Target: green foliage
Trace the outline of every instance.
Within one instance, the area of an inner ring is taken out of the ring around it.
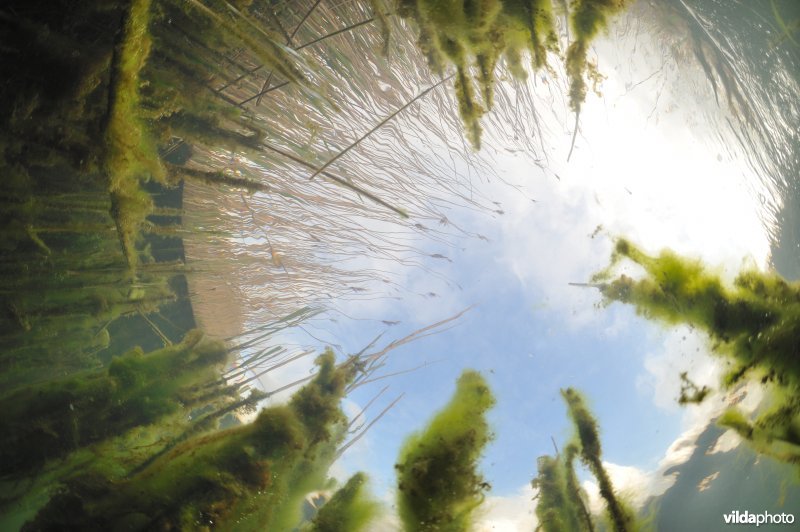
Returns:
[[[579,485],[574,466],[575,458],[579,457],[597,479],[601,496],[605,499],[610,528],[619,532],[639,530],[641,523],[637,522],[633,513],[619,498],[614,490],[609,476],[602,464],[598,424],[589,410],[582,395],[570,387],[561,391],[568,408],[568,413],[576,429],[576,436],[565,448],[563,454],[555,457],[543,456],[538,459],[538,475],[532,482],[532,486],[538,490],[536,512],[541,529],[546,532],[571,531],[582,531],[593,532],[597,527],[586,507],[586,495]]]
[[[606,503],[611,526],[618,532],[629,531],[635,529],[635,521],[632,513],[618,497],[615,492],[609,476],[602,464],[598,424],[586,405],[585,400],[580,393],[570,387],[562,391],[562,395],[567,403],[569,415],[576,428],[581,459],[595,477],[598,482],[600,493]]]
[[[603,29],[607,27],[612,17],[624,10],[630,0],[571,0],[570,5],[570,22],[572,42],[567,50],[566,67],[570,83],[569,99],[571,108],[578,113],[587,93],[586,77],[595,82],[599,81],[599,75],[594,64],[588,61],[587,55],[590,44]]]
[[[729,386],[749,376],[760,378],[762,384],[771,386],[772,409],[763,413],[751,424],[743,425],[733,413],[722,421],[753,442],[756,448],[764,452],[775,446],[774,454],[782,459],[797,463],[800,440],[800,404],[796,398],[800,393],[800,360],[797,356],[798,339],[800,335],[800,284],[787,282],[774,273],[746,270],[739,273],[731,285],[724,283],[719,273],[709,269],[699,261],[679,256],[668,249],[653,258],[626,240],[621,239],[617,243],[611,267],[595,276],[606,302],[618,301],[633,304],[640,314],[668,325],[685,323],[705,331],[711,339],[713,351],[734,367],[724,378],[724,384]],[[625,257],[644,268],[644,276],[637,280],[623,274],[612,280],[614,265]]]
[[[522,65],[522,53],[529,53],[531,57],[531,70],[548,68],[548,53],[558,53],[559,47],[552,0],[480,0],[476,1],[454,0],[398,0],[398,13],[403,17],[413,19],[419,27],[418,47],[426,56],[431,69],[440,74],[450,65],[457,71],[454,84],[460,114],[468,139],[476,150],[480,148],[481,127],[480,120],[483,114],[492,108],[496,66],[503,56],[509,69],[517,78],[525,78],[528,72]],[[595,68],[587,59],[587,49],[600,30],[608,25],[611,17],[624,9],[626,2],[622,0],[572,0],[570,7],[570,23],[573,41],[568,49],[565,62],[570,84],[570,105],[577,113],[586,96],[586,76],[597,82],[599,76]],[[481,87],[483,106],[479,103],[474,93],[474,85]]]
[[[494,403],[494,399],[485,381],[478,372],[466,371],[458,379],[455,392],[449,403],[434,417],[423,431],[410,436],[402,447],[396,467],[398,476],[398,507],[400,518],[408,531],[461,531],[469,529],[473,513],[483,500],[483,492],[489,487],[477,470],[477,462],[484,447],[491,438],[485,416],[487,411]]]
[[[228,528],[282,530],[275,517],[286,504],[293,504],[291,480],[301,477],[298,473],[330,435],[331,427],[344,417],[338,405],[347,384],[355,374],[352,362],[336,367],[332,352],[328,351],[318,359],[319,372],[311,383],[296,393],[289,405],[264,408],[253,423],[193,438],[179,445],[131,477],[111,483],[110,477],[98,471],[72,477],[26,528],[33,530],[45,528],[150,530],[157,529],[196,529],[211,526]],[[115,372],[129,387],[142,379],[136,362],[119,365]],[[155,361],[148,371],[156,371],[158,365]]]
[[[113,360],[107,369],[91,371],[23,388],[0,397],[0,475],[21,474],[42,465],[45,461],[60,458],[75,450],[122,433],[132,427],[154,423],[159,419],[195,403],[195,388],[216,380],[219,366],[224,362],[227,350],[221,344],[204,339],[201,331],[190,331],[183,342],[145,355],[137,348]]]
[[[355,532],[365,530],[368,525],[377,515],[379,511],[379,504],[369,498],[365,485],[367,478],[364,473],[356,473],[333,496],[319,511],[310,524],[304,531],[311,532],[338,532],[342,531]]]
[[[536,513],[541,529],[545,532],[568,531],[590,531],[594,529],[584,505],[585,495],[579,485],[575,474],[573,462],[578,448],[576,444],[569,444],[563,457],[540,456],[537,461],[538,475],[532,482],[532,487],[538,491]]]

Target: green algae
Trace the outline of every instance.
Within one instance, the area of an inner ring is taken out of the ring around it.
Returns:
[[[204,340],[201,331],[191,331],[183,342],[145,355],[138,348],[113,360],[107,368],[83,373],[23,388],[0,397],[0,434],[1,476],[29,473],[48,461],[61,458],[78,449],[121,434],[135,426],[151,424],[164,417],[196,404],[195,387],[215,380],[221,364],[225,361],[227,350],[219,343]]]
[[[527,70],[522,64],[522,54],[527,53],[531,56],[530,71],[549,68],[548,57],[559,53],[559,41],[554,12],[561,5],[554,5],[551,0],[486,0],[474,1],[454,0],[398,0],[397,12],[402,17],[414,20],[419,29],[418,46],[425,55],[432,70],[441,76],[448,66],[456,70],[454,88],[467,138],[476,150],[481,147],[481,117],[492,108],[497,63],[503,57],[510,72],[519,79],[527,78]],[[570,107],[578,114],[587,92],[587,78],[596,83],[600,77],[596,68],[587,58],[588,46],[608,24],[613,16],[623,11],[628,2],[621,0],[572,0],[568,8],[572,40],[564,61],[570,85]],[[475,97],[475,85],[481,88],[483,104]]]
[[[610,478],[602,463],[598,423],[590,412],[582,395],[571,387],[561,391],[567,404],[569,415],[576,429],[581,459],[595,477],[598,483],[600,494],[605,501],[610,523],[613,529],[619,532],[635,530],[635,520],[632,512],[619,498],[614,489]]]
[[[712,341],[714,351],[736,365],[726,377],[726,385],[734,384],[750,373],[780,385],[795,388],[800,384],[800,362],[795,355],[800,334],[800,287],[795,283],[789,283],[776,274],[749,270],[742,271],[736,277],[732,285],[725,285],[718,271],[710,270],[698,260],[682,257],[667,249],[655,257],[648,256],[627,240],[619,240],[611,265],[626,257],[644,268],[645,276],[637,281],[624,275],[601,285],[601,291],[607,302],[618,301],[634,305],[639,313],[649,318],[670,325],[685,323],[695,326],[707,333]],[[596,281],[609,279],[613,271],[609,269],[595,276]]]
[[[369,524],[378,515],[380,506],[374,501],[369,498],[366,488],[367,476],[362,473],[356,473],[346,482],[320,510],[308,526],[304,528],[304,532],[332,532],[347,531],[358,532],[366,529]]]
[[[720,423],[734,429],[758,450],[792,463],[800,463],[798,451],[800,443],[800,402],[796,399],[800,391],[800,360],[797,356],[800,334],[800,284],[788,282],[775,273],[752,270],[741,270],[731,284],[724,282],[719,271],[711,269],[698,260],[682,257],[667,249],[655,256],[648,255],[627,240],[620,239],[617,243],[610,267],[594,277],[607,303],[618,301],[634,305],[639,314],[669,326],[687,324],[705,332],[711,340],[712,351],[726,362],[730,368],[721,385],[729,387],[748,379],[758,380],[768,392],[768,407],[753,420],[745,422],[742,413],[730,412],[720,419]],[[643,278],[637,279],[622,275],[612,279],[615,265],[623,259],[627,259],[644,268]],[[707,395],[707,390],[686,389],[700,400]]]
[[[163,169],[159,162],[155,145],[145,131],[138,117],[140,73],[146,62],[151,47],[148,30],[151,0],[133,0],[123,24],[120,38],[114,49],[110,69],[107,120],[104,135],[104,153],[102,168],[108,177],[112,206],[112,214],[116,223],[125,256],[131,268],[136,266],[135,241],[139,228],[148,214],[152,211],[152,202],[148,194],[141,190],[140,183],[152,176],[163,181]]]
[[[107,473],[95,470],[87,474],[77,474],[65,481],[63,487],[25,528],[32,530],[44,528],[151,530],[156,529],[196,529],[214,526],[229,529],[280,529],[275,521],[278,510],[292,502],[290,479],[297,478],[297,470],[322,445],[330,441],[333,427],[345,417],[338,406],[347,385],[355,375],[357,365],[351,362],[336,366],[332,352],[328,351],[317,359],[319,371],[311,382],[296,393],[288,405],[264,408],[253,423],[193,438],[179,445],[144,469],[123,480],[112,480]]]
[[[398,480],[398,511],[406,531],[462,531],[470,528],[474,512],[484,499],[484,493],[489,487],[477,469],[477,462],[484,447],[492,437],[484,415],[494,403],[494,399],[483,377],[475,371],[466,371],[458,379],[455,392],[451,400],[428,424],[424,430],[409,437],[401,449],[396,467]]]
[[[612,17],[623,11],[630,2],[626,0],[571,0],[569,10],[569,17],[572,41],[567,51],[566,66],[570,83],[569,100],[572,110],[579,114],[581,105],[585,101],[587,90],[586,78],[597,80],[598,73],[595,65],[588,61],[587,55],[590,44],[608,25]]]
[[[573,461],[577,449],[576,445],[570,445],[567,450],[571,451],[563,457],[542,456],[537,459],[537,476],[532,482],[532,487],[538,491],[536,513],[539,525],[544,532],[573,530],[577,532],[593,530],[591,520],[588,520],[582,510],[584,503],[585,495],[577,483],[574,470]]]
[[[678,403],[682,405],[691,404],[699,404],[711,393],[711,389],[707,386],[703,385],[702,387],[697,385],[688,378],[688,372],[681,372],[679,376],[681,380],[681,386]]]
[[[571,387],[561,391],[576,432],[575,437],[566,446],[563,453],[556,456],[542,456],[537,460],[538,474],[531,484],[538,491],[536,513],[541,527],[545,532],[566,531],[592,531],[603,528],[603,523],[595,524],[587,508],[587,497],[578,482],[574,467],[575,460],[578,456],[597,480],[600,493],[606,504],[608,527],[618,532],[638,530],[640,526],[633,513],[614,490],[611,480],[602,463],[598,423],[590,411],[583,396]]]

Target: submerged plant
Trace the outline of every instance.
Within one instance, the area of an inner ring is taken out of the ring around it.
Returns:
[[[582,395],[571,387],[561,391],[568,408],[568,413],[575,427],[576,433],[575,438],[566,447],[563,454],[555,457],[543,456],[538,459],[538,475],[532,482],[532,486],[538,490],[536,513],[542,528],[545,532],[568,530],[593,532],[597,527],[587,509],[585,492],[580,488],[574,468],[575,457],[580,457],[598,482],[600,494],[605,500],[609,527],[618,532],[625,532],[636,530],[638,526],[633,513],[619,497],[614,489],[610,478],[602,463],[598,424],[588,408]]]
[[[582,395],[571,387],[561,391],[567,404],[569,415],[575,425],[580,452],[580,456],[583,462],[589,469],[597,480],[600,494],[605,501],[610,523],[617,532],[631,531],[635,526],[633,514],[619,498],[614,490],[611,480],[602,463],[601,456],[601,447],[597,422],[589,410]]]
[[[26,387],[0,397],[0,476],[29,472],[48,461],[61,458],[71,452],[111,437],[120,435],[133,427],[151,424],[168,415],[196,406],[200,398],[194,390],[216,380],[219,371],[226,358],[227,351],[221,343],[205,339],[199,330],[188,333],[183,343],[145,354],[137,348],[113,360],[108,368],[80,373],[64,378]]]
[[[616,244],[611,267],[593,277],[607,303],[618,301],[635,305],[638,313],[667,325],[687,324],[698,328],[707,333],[712,343],[713,352],[724,359],[731,368],[724,377],[723,385],[731,386],[749,377],[757,379],[772,390],[767,409],[751,423],[740,413],[729,412],[720,419],[719,423],[734,429],[761,451],[773,454],[783,460],[800,464],[800,401],[796,400],[800,392],[800,359],[797,355],[800,345],[800,285],[786,281],[775,273],[744,270],[738,274],[732,284],[724,283],[719,272],[710,269],[698,260],[682,257],[666,249],[656,256],[648,255],[627,240],[621,239]],[[623,274],[613,279],[613,267],[622,259],[627,259],[644,268],[644,275],[638,280]],[[689,387],[690,398],[701,400],[708,391]]]
[[[585,495],[576,480],[573,462],[578,447],[574,444],[569,444],[563,457],[542,456],[537,459],[538,476],[531,483],[533,488],[538,490],[536,512],[539,525],[544,532],[550,532],[571,530],[576,531],[593,531],[593,525],[585,508]]]
[[[569,83],[569,103],[571,108],[575,113],[575,123],[572,144],[568,157],[572,154],[577,133],[581,107],[586,98],[588,88],[587,79],[596,85],[601,79],[601,75],[597,70],[596,65],[588,59],[589,46],[599,33],[607,27],[612,17],[625,9],[630,0],[571,0],[570,5],[570,15],[569,19],[572,41],[566,53],[565,65]]]
[[[317,449],[331,438],[331,429],[345,417],[338,406],[346,386],[355,374],[356,366],[350,362],[336,367],[333,354],[329,351],[318,358],[319,371],[310,383],[296,393],[288,405],[264,408],[253,423],[190,439],[144,469],[125,480],[112,482],[100,471],[76,475],[65,482],[63,487],[25,528],[33,531],[44,528],[149,530],[156,529],[194,529],[211,526],[221,526],[231,529],[280,529],[274,522],[276,512],[286,504],[295,472]]]
[[[476,1],[398,0],[398,14],[415,21],[419,29],[418,47],[426,54],[430,67],[440,75],[449,65],[456,69],[455,88],[459,110],[469,141],[476,150],[480,148],[481,131],[480,120],[483,114],[492,108],[496,71],[499,60],[504,57],[511,74],[520,79],[527,77],[527,70],[522,65],[522,55],[527,52],[531,58],[531,71],[548,67],[548,54],[559,52],[558,31],[554,14],[555,8],[553,0],[482,0]],[[570,105],[577,117],[586,95],[586,77],[597,82],[599,74],[587,57],[588,47],[602,29],[608,26],[611,17],[626,8],[627,0],[572,0],[568,8],[572,42],[567,51],[565,62],[570,85]],[[483,103],[479,103],[475,95],[475,86],[480,87]]]
[[[342,531],[357,532],[364,530],[377,515],[379,511],[379,504],[370,499],[365,486],[367,479],[366,475],[362,473],[357,473],[350,478],[343,487],[338,490],[327,503],[325,503],[308,526],[303,528],[303,532],[338,532]]]
[[[483,377],[475,371],[466,371],[458,379],[455,392],[449,403],[432,419],[424,430],[409,437],[402,447],[396,467],[398,480],[398,507],[400,518],[408,531],[464,531],[470,528],[474,512],[484,499],[483,493],[490,487],[477,470],[477,462],[484,447],[491,438],[485,415],[494,403],[494,399]]]

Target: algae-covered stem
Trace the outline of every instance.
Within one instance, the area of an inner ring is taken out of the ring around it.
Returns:
[[[597,422],[589,411],[582,396],[573,389],[569,388],[561,392],[567,404],[569,413],[576,427],[580,444],[580,453],[582,460],[590,470],[598,482],[600,493],[606,503],[608,513],[615,530],[619,532],[627,532],[633,528],[634,520],[632,513],[619,499],[615,492],[609,475],[602,464],[601,453],[601,447]]]
[[[580,486],[575,470],[575,459],[580,458],[597,480],[601,496],[605,500],[609,522],[607,527],[619,532],[628,532],[640,528],[635,515],[614,490],[611,480],[602,463],[598,423],[590,411],[583,396],[571,387],[560,391],[567,405],[569,416],[575,429],[575,434],[571,441],[564,447],[563,454],[559,454],[557,448],[555,456],[541,456],[537,461],[538,474],[531,484],[538,492],[536,514],[539,519],[539,530],[546,532],[560,532],[564,530],[587,532],[594,532],[595,526],[586,504],[586,493]]]
[[[140,187],[140,179],[146,171],[160,178],[162,171],[155,148],[151,146],[136,115],[139,105],[139,75],[146,62],[150,49],[150,40],[148,34],[151,0],[133,0],[122,22],[122,27],[113,50],[109,78],[108,105],[104,137],[104,154],[102,166],[107,175],[112,204],[111,212],[118,230],[124,255],[130,268],[134,269],[137,262],[135,240],[139,227],[152,208],[152,200]]]

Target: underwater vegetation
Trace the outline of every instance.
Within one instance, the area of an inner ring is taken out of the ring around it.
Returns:
[[[557,456],[543,456],[538,459],[538,474],[531,485],[538,490],[536,512],[542,531],[572,530],[577,531],[592,531],[598,528],[587,508],[586,495],[578,483],[574,467],[575,458],[580,458],[598,482],[600,494],[605,501],[609,528],[619,532],[631,531],[639,528],[633,512],[625,504],[614,490],[609,476],[602,464],[598,424],[586,405],[584,397],[576,390],[568,388],[561,391],[567,405],[569,416],[577,430],[575,436]]]
[[[708,334],[714,352],[728,364],[729,369],[721,384],[728,387],[748,379],[758,380],[769,391],[767,404],[753,421],[736,409],[729,409],[717,422],[733,429],[759,451],[791,463],[800,465],[800,284],[788,282],[775,273],[754,270],[742,270],[730,284],[724,282],[719,271],[713,270],[695,259],[682,257],[667,249],[652,257],[625,239],[618,239],[609,268],[595,275],[593,279],[608,304],[617,301],[634,305],[639,314],[667,325],[686,324],[696,327]],[[642,267],[644,275],[637,280],[625,275],[614,276],[614,268],[624,258]],[[708,392],[684,380],[684,391],[690,400],[701,401]]]
[[[23,388],[0,397],[0,477],[29,472],[43,465],[46,461],[61,458],[70,452],[102,440],[119,435],[135,426],[152,424],[164,417],[207,402],[210,392],[202,386],[216,381],[228,351],[221,343],[205,339],[199,330],[188,333],[182,343],[144,354],[138,347],[119,357],[115,357],[107,368],[87,371]]]
[[[503,58],[511,74],[519,79],[525,79],[529,70],[522,65],[524,53],[530,54],[530,71],[548,68],[548,55],[556,56],[560,52],[556,14],[562,9],[569,22],[569,43],[564,60],[570,86],[569,103],[577,118],[587,93],[587,78],[596,84],[600,76],[595,66],[588,58],[589,45],[610,22],[611,18],[622,11],[629,2],[625,0],[573,0],[568,3],[549,0],[481,0],[477,1],[397,0],[397,11],[400,16],[413,20],[419,28],[418,46],[425,53],[431,68],[441,76],[449,66],[456,70],[454,85],[460,113],[468,139],[476,150],[481,146],[481,118],[493,105],[496,66]],[[482,103],[475,95],[476,87],[480,90]]]
[[[352,360],[336,366],[333,354],[329,351],[317,358],[318,372],[312,381],[296,393],[287,405],[264,408],[252,423],[205,435],[186,441],[139,472],[121,480],[97,470],[85,475],[79,473],[63,482],[63,487],[25,528],[29,530],[52,529],[97,529],[112,530],[195,529],[219,526],[229,529],[253,529],[253,524],[272,530],[288,529],[276,522],[283,508],[301,503],[289,483],[333,436],[335,426],[345,418],[338,405],[348,384],[358,371]]]
[[[111,200],[110,209],[128,265],[134,269],[138,261],[137,246],[138,234],[154,206],[141,185],[153,181],[169,186],[184,178],[203,180],[204,174],[167,166],[164,159],[182,143],[193,147],[255,149],[265,133],[238,107],[205,85],[203,80],[226,76],[220,63],[225,64],[223,50],[246,46],[252,56],[294,84],[307,80],[299,65],[303,59],[275,40],[275,36],[230,4],[136,0],[129,2],[87,2],[65,16],[46,2],[27,2],[16,17],[4,16],[2,22],[9,31],[4,53],[23,53],[18,43],[34,43],[27,54],[23,73],[10,73],[3,87],[8,96],[3,113],[5,163],[23,173],[42,164],[41,153],[47,152],[46,167],[61,162],[89,176],[104,187]],[[8,66],[22,62],[19,55],[7,58]],[[222,175],[212,174],[216,182],[227,182]],[[53,94],[53,83],[66,90]],[[248,186],[234,178],[229,183]],[[48,124],[48,130],[37,124]]]
[[[483,449],[491,438],[485,415],[495,402],[493,396],[482,375],[473,371],[465,371],[458,379],[455,392],[449,403],[439,411],[422,431],[410,436],[401,449],[396,466],[398,487],[398,513],[406,531],[464,531],[470,529],[474,512],[481,503],[489,486],[477,470],[477,462]]]
[[[307,527],[303,528],[303,532],[330,532],[349,531],[358,532],[365,529],[370,522],[379,513],[379,504],[370,499],[365,487],[367,480],[366,474],[357,473],[348,480],[319,511]]]
[[[252,366],[224,373],[222,366],[233,349],[192,330],[181,343],[162,331],[161,311],[184,296],[175,287],[194,273],[184,262],[180,237],[197,228],[182,225],[183,208],[158,206],[156,195],[191,182],[245,205],[247,212],[233,223],[255,218],[256,193],[270,208],[279,196],[299,203],[319,201],[310,194],[295,194],[269,172],[295,178],[286,168],[294,163],[314,178],[327,179],[398,214],[407,213],[369,192],[385,184],[361,189],[346,172],[330,173],[340,155],[357,156],[358,144],[395,116],[364,102],[354,106],[373,129],[333,155],[312,153],[319,126],[309,117],[315,108],[336,130],[335,111],[301,49],[330,35],[300,44],[295,34],[319,3],[315,2],[295,29],[281,27],[276,2],[190,0],[7,2],[0,11],[0,168],[5,182],[0,193],[0,388],[0,489],[32,477],[56,478],[51,498],[28,524],[27,529],[293,529],[301,523],[303,497],[329,483],[328,470],[341,451],[349,429],[338,402],[365,372],[353,360],[337,366],[330,352],[319,357],[317,375],[284,406],[266,408],[249,424],[215,432],[221,415],[255,409],[268,392],[239,396],[245,389],[227,382],[249,372]],[[568,16],[570,41],[566,54],[571,106],[578,116],[589,83],[599,78],[587,55],[588,46],[624,3],[574,0],[565,12],[550,0],[461,2],[399,1],[398,14],[417,21],[420,45],[434,71],[452,69],[461,120],[475,149],[481,145],[481,118],[495,100],[495,73],[501,59],[518,79],[528,75],[521,58],[529,53],[533,72],[559,54],[558,15]],[[397,465],[401,516],[408,530],[467,530],[488,487],[475,464],[491,436],[484,416],[494,399],[480,375],[469,371],[461,377],[451,403],[404,446]],[[593,530],[572,466],[579,457],[597,478],[616,530],[630,524],[628,511],[616,497],[601,464],[596,424],[578,395],[564,393],[579,436],[558,456],[539,459],[541,521]],[[309,530],[357,530],[368,525],[379,509],[367,496],[364,475],[352,477],[305,527]],[[731,412],[722,421],[759,444],[785,454],[778,443],[798,441],[795,391],[764,421],[751,422]],[[323,190],[327,199],[319,219],[291,236],[308,243],[293,250],[314,254],[318,228],[352,207],[337,195]],[[162,348],[120,346],[117,333],[130,318],[143,319]],[[392,43],[390,2],[369,0],[369,10],[381,34],[384,54]],[[301,277],[291,255],[265,237],[273,268]],[[294,91],[262,114],[249,103],[286,85]],[[228,167],[266,152],[285,158],[284,166],[263,164],[263,175],[253,171],[255,158],[235,170]],[[298,219],[264,208],[262,227],[301,226]],[[224,239],[228,230],[209,222],[192,236]],[[400,181],[396,188],[429,204],[428,190]],[[160,258],[156,237],[166,237],[177,250],[172,261]],[[304,131],[293,139],[275,123],[303,121]],[[416,219],[439,226],[450,223],[432,208]],[[343,55],[325,59],[345,73],[357,60]],[[251,74],[260,69],[271,72],[253,93]],[[434,85],[392,109],[398,113],[438,86]],[[336,237],[363,229],[342,223]],[[704,391],[687,386],[687,396],[700,401]],[[252,356],[260,362],[274,361],[266,349]],[[287,299],[298,294],[280,287],[273,291]],[[321,277],[336,271],[323,265],[313,272]],[[251,260],[252,270],[263,270],[262,256]],[[323,282],[306,292],[323,293]],[[360,288],[338,283],[337,290]]]
[[[563,530],[586,531],[594,530],[591,518],[586,507],[585,495],[580,487],[575,474],[573,462],[577,453],[577,445],[569,444],[564,450],[564,458],[544,455],[537,459],[538,476],[532,481],[532,486],[538,490],[536,510],[536,514],[542,530],[546,532]]]

